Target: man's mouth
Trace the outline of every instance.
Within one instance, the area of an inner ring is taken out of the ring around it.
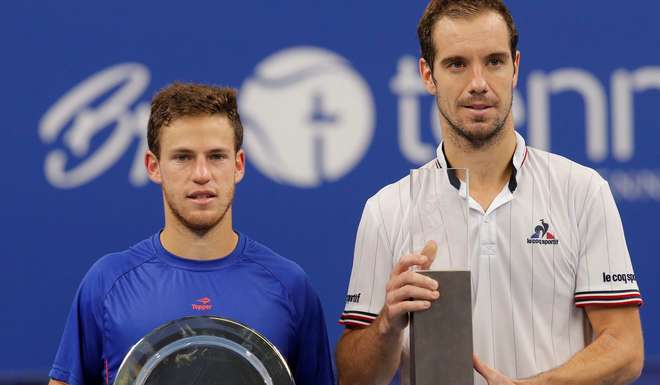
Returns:
[[[464,105],[465,108],[470,109],[476,111],[483,111],[493,107],[492,106],[487,104],[470,104],[468,105]]]
[[[195,192],[188,194],[187,197],[197,203],[202,204],[210,202],[210,201],[216,197],[216,196],[217,195],[212,192],[208,191],[195,191]]]

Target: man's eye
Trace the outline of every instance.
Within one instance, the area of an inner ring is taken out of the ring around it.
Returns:
[[[178,161],[185,161],[190,159],[190,155],[180,154],[179,155],[175,155],[174,159]]]
[[[460,69],[464,67],[465,66],[463,62],[457,61],[453,62],[451,62],[448,64],[448,68],[453,69]]]
[[[210,159],[213,160],[222,160],[227,158],[228,157],[224,154],[212,154],[211,156],[210,154]]]
[[[490,59],[489,60],[489,65],[494,66],[499,66],[504,64],[504,62],[502,59],[496,58],[492,58]]]

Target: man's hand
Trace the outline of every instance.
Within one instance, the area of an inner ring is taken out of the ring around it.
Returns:
[[[519,383],[513,381],[496,370],[491,368],[481,361],[479,359],[476,355],[473,354],[473,366],[476,371],[484,378],[489,385],[515,385]]]
[[[412,254],[402,257],[393,269],[386,287],[386,296],[385,303],[381,312],[378,330],[382,335],[398,336],[406,326],[408,322],[408,313],[428,309],[431,303],[439,297],[438,284],[435,280],[411,270],[412,266],[418,266],[422,269],[428,269],[434,261],[438,247],[434,241],[428,241],[420,254]]]

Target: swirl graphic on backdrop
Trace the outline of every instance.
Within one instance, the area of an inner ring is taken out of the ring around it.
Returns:
[[[366,152],[373,136],[374,124],[374,106],[371,93],[367,84],[346,59],[330,51],[314,47],[295,47],[280,51],[268,57],[258,64],[253,75],[244,82],[239,93],[239,109],[245,129],[245,146],[249,160],[266,176],[280,183],[303,188],[319,187],[324,181],[333,182],[344,176],[358,164]]]
[[[111,67],[91,76],[65,94],[48,110],[39,123],[39,134],[42,141],[47,144],[53,144],[62,133],[63,144],[70,151],[60,148],[51,150],[45,158],[44,171],[47,179],[53,186],[63,189],[75,188],[85,184],[96,178],[117,162],[136,139],[141,140],[128,178],[134,186],[145,185],[148,180],[142,162],[142,156],[146,148],[146,128],[149,115],[149,102],[143,102],[131,110],[131,106],[141,97],[149,84],[150,76],[148,69],[144,65],[136,63],[123,63]],[[105,141],[98,147],[92,147],[92,141],[107,129],[112,130]]]

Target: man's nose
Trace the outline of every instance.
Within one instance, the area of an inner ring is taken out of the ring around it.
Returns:
[[[480,95],[484,94],[488,92],[488,85],[483,73],[483,68],[480,66],[474,66],[472,72],[472,78],[469,85],[469,93],[473,95]]]
[[[210,180],[210,173],[208,167],[207,161],[204,157],[200,157],[200,158],[196,160],[195,165],[193,176],[194,182],[203,184]]]

